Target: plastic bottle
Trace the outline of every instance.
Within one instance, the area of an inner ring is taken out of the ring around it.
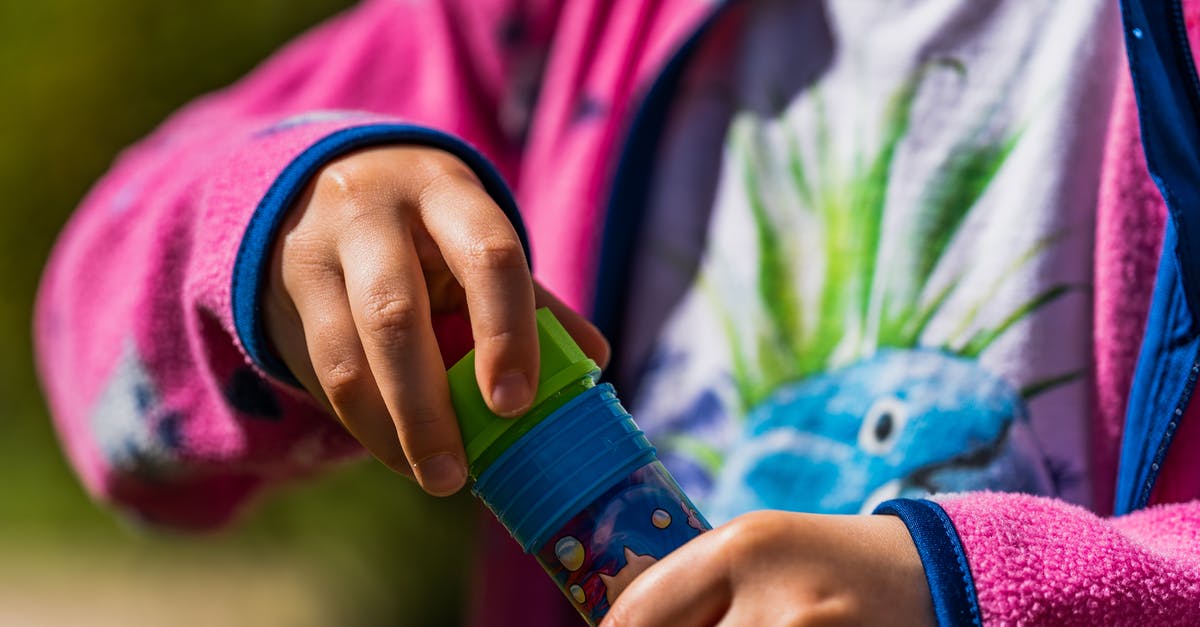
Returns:
[[[656,451],[620,403],[611,384],[596,384],[600,369],[586,357],[547,308],[537,311],[541,360],[538,389],[530,411],[516,419],[503,419],[489,411],[476,384],[473,351],[449,370],[451,394],[464,439],[474,492],[491,510],[527,553],[532,553],[589,623],[596,625],[634,576],[682,544],[711,528],[656,457]]]

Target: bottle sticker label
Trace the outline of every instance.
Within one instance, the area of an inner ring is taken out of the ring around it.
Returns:
[[[594,625],[605,615],[617,597],[638,574],[675,549],[711,528],[660,462],[655,461],[638,469],[599,497],[573,518],[538,551],[537,558],[588,622]]]

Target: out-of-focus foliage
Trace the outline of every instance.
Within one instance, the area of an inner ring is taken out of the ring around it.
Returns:
[[[461,618],[475,509],[468,496],[432,500],[374,463],[366,463],[266,498],[237,528],[210,538],[175,537],[132,530],[88,501],[59,453],[33,371],[29,330],[30,312],[40,270],[57,232],[77,202],[122,148],[144,135],[173,110],[203,92],[228,84],[299,32],[352,3],[348,0],[36,0],[0,0],[0,253],[0,624],[325,625],[456,624]]]

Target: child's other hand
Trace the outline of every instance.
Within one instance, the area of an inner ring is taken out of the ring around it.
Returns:
[[[766,511],[748,514],[701,536],[654,564],[628,586],[607,615],[602,627],[745,625],[894,625],[915,626],[935,624],[932,602],[919,556],[903,521],[893,516],[828,516]]]
[[[514,417],[529,408],[539,374],[535,306],[549,306],[588,355],[603,365],[609,352],[600,332],[532,281],[522,247],[510,222],[466,165],[448,153],[427,147],[391,146],[355,152],[325,165],[294,206],[277,239],[264,304],[266,329],[276,351],[302,384],[324,403],[369,451],[394,470],[411,475],[431,494],[444,495],[459,491],[466,479],[465,454],[452,408],[433,316],[468,313],[477,351],[476,376],[486,399],[496,413]]]

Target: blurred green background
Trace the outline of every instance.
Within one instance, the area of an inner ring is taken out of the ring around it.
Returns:
[[[442,500],[421,496],[413,486],[369,462],[267,498],[236,528],[214,537],[170,537],[131,530],[87,500],[59,452],[33,372],[29,331],[31,306],[41,267],[57,232],[88,187],[104,172],[117,152],[144,135],[172,111],[199,94],[230,83],[298,33],[353,3],[349,0],[99,0],[0,0],[0,194],[5,206],[0,213],[0,423],[0,625],[458,625],[464,613],[466,555],[469,551],[474,508],[468,495]]]

